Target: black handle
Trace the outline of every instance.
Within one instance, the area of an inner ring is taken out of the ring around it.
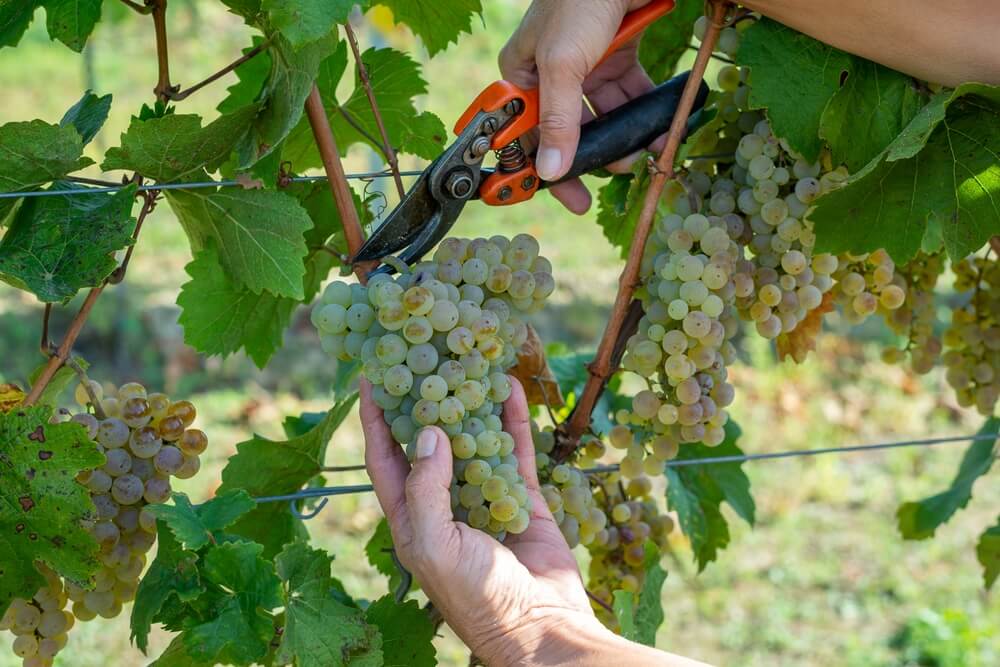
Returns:
[[[598,169],[644,148],[669,129],[690,73],[685,71],[648,92],[582,126],[579,145],[571,167],[565,176],[554,182],[542,182],[539,187],[544,188]],[[704,107],[709,90],[708,86],[702,80],[691,113]]]

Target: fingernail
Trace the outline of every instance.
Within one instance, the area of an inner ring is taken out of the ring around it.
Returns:
[[[543,146],[539,150],[536,156],[536,170],[539,176],[544,180],[555,180],[559,174],[562,164],[562,159],[560,151],[554,147]]]
[[[427,458],[433,455],[437,442],[437,436],[431,429],[427,428],[421,430],[417,437],[415,458],[420,459]]]

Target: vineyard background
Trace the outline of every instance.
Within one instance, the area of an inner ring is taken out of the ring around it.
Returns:
[[[904,543],[895,530],[894,512],[900,502],[936,492],[950,481],[964,447],[945,445],[934,449],[747,463],[759,510],[755,530],[733,521],[733,543],[696,579],[682,536],[674,535],[675,559],[663,591],[666,619],[656,645],[721,664],[986,665],[1000,662],[1000,639],[995,630],[1000,601],[985,594],[974,556],[975,539],[1000,502],[1000,485],[980,483],[970,506],[941,528],[934,541]],[[177,486],[199,501],[211,496],[224,461],[251,432],[278,438],[284,415],[327,408],[335,369],[321,352],[304,308],[266,371],[259,371],[240,354],[225,361],[203,358],[184,346],[173,301],[190,257],[187,242],[166,205],[151,215],[134,257],[129,280],[101,299],[75,349],[93,365],[92,375],[124,381],[142,377],[148,385],[191,396],[213,441],[201,476]],[[740,392],[731,412],[743,428],[742,448],[749,453],[841,445],[976,431],[982,419],[958,409],[939,369],[924,378],[879,362],[876,342],[887,333],[874,322],[855,331],[842,328],[821,338],[818,351],[800,366],[777,363],[767,343],[756,338],[744,342],[745,362],[732,371]],[[154,47],[147,24],[110,2],[105,10],[118,19],[101,23],[87,49],[85,60],[51,43],[37,20],[14,55],[0,59],[0,79],[4,87],[0,124],[34,115],[54,122],[88,87],[115,95],[109,120],[87,153],[97,158],[125,128],[156,78]],[[558,287],[550,307],[536,318],[544,341],[562,340],[569,352],[590,350],[602,331],[621,264],[590,217],[573,218],[545,196],[511,209],[469,206],[459,231],[463,234],[529,232],[537,237],[556,268]],[[423,64],[431,93],[422,101],[448,124],[467,103],[470,87],[496,78],[495,54],[522,14],[527,1],[493,0],[485,5],[484,22],[441,57]],[[169,15],[172,67],[180,84],[193,83],[212,72],[246,44],[249,30],[217,3],[176,0]],[[333,572],[358,596],[375,598],[384,591],[385,580],[367,565],[362,548],[380,514],[373,495],[337,497],[310,525],[316,544],[337,554]],[[26,292],[0,290],[0,381],[22,381],[41,359],[36,350],[42,307]],[[57,665],[142,664],[142,656],[128,644],[127,615],[79,626]],[[333,438],[328,464],[352,464],[361,461],[362,441],[356,420],[348,420]],[[369,29],[366,23],[362,44],[388,44],[418,54],[407,31]],[[211,116],[226,87],[210,87],[184,103],[184,110]],[[445,629],[438,646],[441,664],[466,664],[467,650]],[[345,160],[348,172],[379,169],[382,162],[358,145]],[[54,330],[60,331],[75,309],[71,306],[53,313]],[[338,473],[331,483],[362,483],[365,473]],[[166,635],[152,635],[151,656],[166,646]],[[0,651],[0,667],[20,663],[14,656]],[[394,202],[390,181],[370,186],[385,190]],[[401,168],[424,166],[404,156]]]

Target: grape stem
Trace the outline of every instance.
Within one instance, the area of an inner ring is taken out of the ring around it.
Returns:
[[[94,414],[96,418],[103,421],[107,416],[103,409],[101,402],[94,391],[89,378],[85,370],[76,357],[70,356],[66,363],[76,374],[90,401],[94,409]]]
[[[32,405],[37,401],[56,373],[67,361],[71,354],[74,343],[80,334],[97,299],[109,283],[106,281],[100,285],[91,289],[69,326],[62,342],[51,356],[23,402],[26,407]],[[154,206],[155,197],[143,196],[143,206],[137,218],[137,230],[141,227],[142,223]]]
[[[639,216],[626,263],[620,278],[618,290],[610,318],[599,345],[594,361],[588,365],[589,377],[577,404],[568,420],[559,426],[553,458],[558,462],[566,460],[578,446],[580,438],[590,427],[592,412],[608,380],[618,365],[613,360],[616,348],[622,349],[630,334],[624,327],[639,278],[640,265],[647,240],[651,231],[657,204],[667,180],[674,177],[674,162],[686,130],[687,123],[698,90],[727,14],[732,5],[726,1],[712,0],[712,16],[668,132],[665,146],[655,163]]]
[[[152,12],[153,6],[147,2],[147,4],[141,4],[132,0],[121,0],[121,2],[134,11],[140,14],[148,14]]]
[[[314,85],[305,104],[305,109],[341,221],[350,255],[354,255],[361,247],[364,237],[360,219],[354,205],[353,194],[347,182],[337,146],[318,88]],[[367,282],[367,273],[377,264],[372,262],[355,264],[353,270],[363,284]]]
[[[405,195],[405,190],[401,178],[396,154],[388,136],[371,84],[367,69],[362,59],[357,39],[349,21],[344,24],[346,35],[354,56],[357,67],[358,78],[364,89],[370,105],[375,122],[380,134],[382,150],[391,170],[398,194],[401,200]]]
[[[184,100],[192,94],[231,72],[244,63],[253,58],[268,48],[270,44],[270,40],[265,40],[231,63],[197,83],[192,85],[183,91],[179,90],[179,86],[169,87],[166,92],[167,98],[173,102]]]

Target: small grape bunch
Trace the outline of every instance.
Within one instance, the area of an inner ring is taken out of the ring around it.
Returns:
[[[0,621],[0,630],[9,630],[14,634],[13,653],[23,659],[23,667],[51,667],[54,658],[66,645],[68,631],[74,626],[76,619],[65,607],[68,599],[61,578],[42,563],[36,563],[36,567],[44,576],[46,583],[30,600],[14,599]]]
[[[833,275],[835,282],[833,293],[835,302],[840,306],[848,322],[858,324],[877,312],[886,313],[896,310],[903,306],[906,299],[905,286],[895,281],[895,263],[883,248],[871,253],[856,255],[846,253],[840,256],[838,266]]]
[[[918,252],[916,256],[905,265],[897,268],[892,282],[906,292],[903,305],[893,311],[880,307],[879,312],[885,319],[886,323],[895,333],[904,337],[906,342],[903,348],[888,346],[882,351],[882,359],[887,363],[898,363],[908,358],[911,369],[918,374],[926,374],[935,366],[942,352],[942,341],[935,334],[936,314],[934,289],[945,266],[945,252],[933,253]]]
[[[550,261],[540,256],[537,240],[523,233],[512,238],[444,239],[431,259],[409,267],[399,264],[400,275],[374,274],[366,286],[336,282],[329,284],[311,314],[324,350],[336,359],[362,361],[364,376],[373,384],[373,400],[382,410],[393,437],[411,453],[418,430],[424,427],[437,425],[450,437],[454,461],[452,508],[456,518],[499,538],[526,530],[531,509],[523,478],[518,472],[512,436],[501,428],[502,404],[511,394],[511,383],[505,372],[515,362],[517,352],[529,333],[523,317],[539,309],[555,288]]]
[[[72,415],[71,421],[81,424],[107,458],[102,468],[82,472],[76,480],[88,489],[96,509],[96,518],[88,527],[100,547],[101,569],[97,572],[93,589],[89,591],[68,581],[65,592],[73,603],[72,614],[81,621],[90,621],[98,615],[110,619],[121,613],[123,605],[134,599],[140,577],[147,561],[147,554],[156,540],[156,519],[146,506],[166,502],[171,496],[170,478],[189,479],[200,470],[200,456],[208,446],[207,434],[193,426],[197,412],[189,400],[172,401],[163,393],[150,393],[139,383],[128,383],[105,395],[98,383],[89,380],[89,386],[80,385],[76,392],[77,403],[95,410]]]
[[[588,545],[596,540],[600,542],[607,539],[607,517],[601,508],[595,504],[587,475],[582,470],[568,463],[557,464],[549,458],[555,443],[553,432],[550,428],[541,429],[532,421],[532,435],[536,453],[536,462],[541,494],[568,544],[572,549],[579,544]],[[596,459],[604,452],[598,453],[581,441],[585,456],[597,454]]]
[[[995,257],[983,257],[973,256],[952,265],[956,278],[955,287],[957,291],[971,291],[969,302],[963,307],[953,311],[952,322],[943,335],[944,352],[942,359],[946,368],[946,379],[955,391],[958,403],[963,407],[974,407],[983,416],[993,416],[1000,391],[1000,261]]]

